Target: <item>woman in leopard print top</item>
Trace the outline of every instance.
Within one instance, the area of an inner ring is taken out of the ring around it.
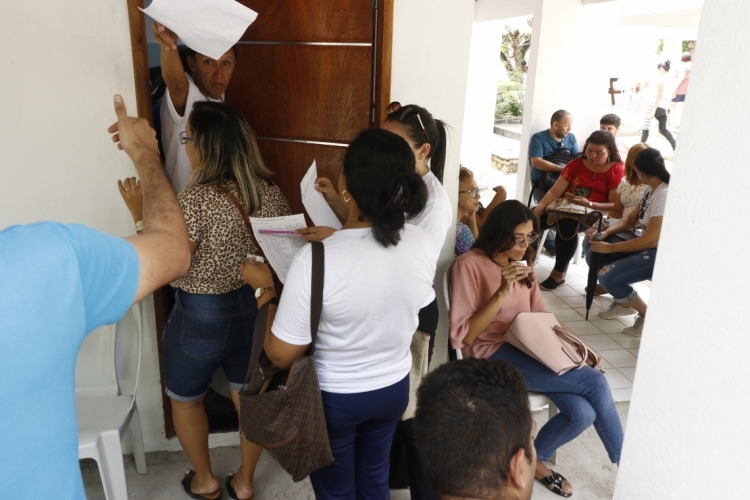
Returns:
[[[253,289],[243,281],[239,269],[247,254],[258,255],[259,251],[234,203],[218,186],[225,187],[240,204],[249,217],[273,217],[291,215],[285,196],[270,180],[271,173],[263,163],[253,133],[244,117],[231,106],[217,102],[199,102],[194,105],[186,130],[179,136],[193,167],[191,182],[178,196],[184,215],[193,256],[188,272],[171,284],[175,289],[175,305],[167,324],[163,338],[166,390],[171,399],[174,423],[179,440],[194,469],[182,478],[182,487],[190,495],[198,494],[210,499],[221,497],[220,482],[212,472],[208,448],[208,424],[203,399],[215,371],[221,366],[229,382],[232,398],[239,412],[238,391],[242,386],[247,370],[257,309]],[[262,449],[241,438],[241,463],[236,473],[225,479],[231,498],[252,498],[253,474]]]

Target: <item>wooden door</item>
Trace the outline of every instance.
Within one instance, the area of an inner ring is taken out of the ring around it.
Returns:
[[[380,85],[389,88],[391,83],[377,78],[378,10],[374,8],[372,0],[239,0],[260,14],[239,42],[237,66],[226,96],[227,102],[240,109],[256,133],[261,152],[270,169],[275,173],[274,180],[286,195],[293,213],[302,213],[299,183],[314,158],[317,162],[319,174],[327,176],[335,183],[341,166],[346,146],[359,131],[374,125],[376,118],[375,110],[379,105]]]
[[[226,93],[226,101],[242,112],[256,133],[260,150],[265,162],[274,173],[273,179],[286,196],[293,213],[303,213],[299,184],[311,163],[316,160],[319,174],[329,177],[335,184],[342,165],[346,146],[360,130],[382,123],[390,94],[391,43],[393,0],[238,0],[260,14],[239,42],[236,69]],[[142,6],[142,0],[128,0],[139,116],[151,119],[147,52],[144,17],[137,7]],[[169,313],[164,290],[155,294],[157,336],[160,340]],[[166,436],[175,436],[168,397],[163,392]],[[164,377],[161,344],[159,340],[159,355],[163,387]]]

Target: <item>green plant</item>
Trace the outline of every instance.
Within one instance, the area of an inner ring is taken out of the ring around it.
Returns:
[[[530,47],[531,33],[526,32],[522,32],[518,29],[513,30],[509,27],[505,26],[502,38],[500,57],[503,64],[509,75],[510,80],[519,83],[523,82],[523,75],[528,69],[526,60],[526,56]],[[526,21],[530,26],[530,21]]]
[[[498,83],[496,103],[495,114],[495,121],[499,120],[503,118],[512,117],[519,117],[523,115],[524,105],[524,86],[520,83],[513,81],[503,81]]]

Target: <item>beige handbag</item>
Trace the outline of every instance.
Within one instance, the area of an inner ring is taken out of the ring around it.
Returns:
[[[585,344],[581,339],[559,323],[553,313],[533,312],[518,313],[504,335],[504,340],[546,366],[559,375],[574,369],[579,369],[586,365],[601,371],[602,358]]]
[[[409,398],[409,402],[401,420],[406,420],[414,418],[417,405],[417,391],[422,380],[428,374],[429,350],[429,343],[430,337],[427,333],[417,330],[414,334],[410,348],[412,359],[412,364],[409,376],[410,385]]]
[[[554,226],[561,238],[565,240],[570,240],[576,237],[582,223],[586,221],[589,213],[587,208],[570,202],[569,200],[562,198],[557,198],[550,203],[546,208],[547,220],[547,225],[551,227]],[[565,219],[575,220],[577,224],[576,229],[570,236],[565,236],[560,232],[559,221]]]

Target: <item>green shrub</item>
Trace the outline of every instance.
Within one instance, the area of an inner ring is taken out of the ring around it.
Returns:
[[[495,113],[495,120],[497,121],[503,118],[512,117],[519,117],[523,115],[524,105],[524,85],[513,81],[503,81],[498,83]]]

